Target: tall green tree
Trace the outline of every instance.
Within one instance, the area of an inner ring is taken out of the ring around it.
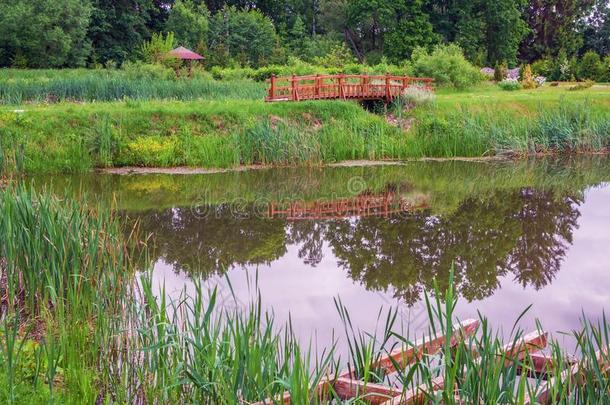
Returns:
[[[278,38],[272,21],[257,10],[246,11],[231,7],[226,7],[214,15],[210,21],[210,25],[208,47],[212,50],[220,50],[243,65],[250,64],[255,67],[263,65],[269,61],[274,51]]]
[[[520,44],[527,34],[529,30],[522,16],[528,0],[485,0],[484,4],[486,29],[485,34],[486,38],[485,42],[487,50],[487,62],[492,65],[498,62],[507,62],[510,64],[516,64],[517,60],[517,56]]]
[[[606,0],[597,0],[590,17],[585,20],[583,26],[584,46],[583,53],[591,49],[601,55],[606,55],[610,54],[610,3]]]
[[[384,34],[384,54],[388,56],[395,62],[399,62],[410,57],[414,49],[418,47],[429,47],[438,42],[440,38],[438,34],[434,33],[432,25],[429,20],[429,16],[424,12],[422,0],[403,0],[396,3],[394,11],[394,23],[390,22]]]
[[[143,41],[148,40],[153,32],[159,32],[163,30],[169,13],[169,6],[173,1],[161,0],[92,0],[93,9],[88,37],[93,46],[93,54],[92,59],[97,62],[105,63],[110,60],[120,63],[135,56],[134,50],[138,48]]]
[[[193,49],[206,43],[209,26],[209,12],[205,4],[196,5],[190,0],[177,0],[174,4],[170,12],[166,25],[166,31],[174,33],[176,42],[180,45]]]
[[[556,57],[563,51],[569,57],[574,56],[583,45],[583,36],[579,28],[584,18],[590,15],[595,0],[530,0],[524,12],[525,18],[531,32],[522,43],[520,49],[520,59],[530,62],[545,57]]]
[[[47,67],[58,67],[83,66],[91,50],[91,45],[86,36],[90,21],[91,7],[89,0],[39,0],[35,1],[25,0],[0,0],[0,66],[9,66],[19,58],[20,64],[38,68]]]

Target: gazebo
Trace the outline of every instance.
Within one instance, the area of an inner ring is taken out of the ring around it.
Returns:
[[[170,56],[184,61],[188,61],[189,65],[189,77],[192,70],[192,62],[195,61],[203,60],[204,57],[182,46],[179,47],[172,50],[167,54]]]
[[[176,48],[169,52],[169,55],[176,58],[183,60],[193,61],[194,60],[202,60],[205,58],[204,57],[182,46]]]

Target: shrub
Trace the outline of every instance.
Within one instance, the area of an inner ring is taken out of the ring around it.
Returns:
[[[609,55],[604,58],[604,59],[602,63],[600,76],[599,77],[598,81],[603,82],[610,82],[610,55]]]
[[[591,80],[586,80],[588,81],[578,83],[575,85],[568,88],[569,91],[575,91],[584,90],[592,87],[595,83],[595,82]]]
[[[547,77],[551,76],[552,72],[553,65],[553,61],[549,59],[543,59],[535,61],[531,65],[531,69],[533,74],[537,76],[542,76]]]
[[[508,68],[506,64],[504,63],[496,63],[494,70],[494,80],[497,82],[502,82],[507,76]]]
[[[522,84],[523,88],[528,89],[534,89],[538,87],[538,84],[534,78],[531,67],[531,65],[527,64],[524,69]]]
[[[125,62],[122,67],[125,73],[127,78],[135,80],[142,79],[153,79],[168,80],[177,78],[174,70],[159,64],[144,63],[139,61],[137,62]]]
[[[163,33],[153,33],[150,40],[142,44],[140,51],[142,59],[146,62],[151,63],[161,63],[168,58],[168,53],[173,49],[174,43],[174,34],[170,32],[164,36]]]
[[[522,89],[522,85],[516,80],[511,79],[507,79],[498,83],[498,85],[502,90],[509,91],[513,91],[520,90]]]
[[[414,74],[423,77],[431,77],[435,79],[436,83],[442,86],[451,86],[460,89],[466,88],[481,82],[484,78],[483,74],[475,67],[465,59],[462,49],[458,46],[454,44],[448,45],[437,45],[431,53],[422,48],[418,48],[413,52],[412,61]]]
[[[597,80],[600,78],[602,70],[602,66],[600,57],[595,51],[589,51],[584,54],[578,66],[578,73],[579,79],[584,80]]]

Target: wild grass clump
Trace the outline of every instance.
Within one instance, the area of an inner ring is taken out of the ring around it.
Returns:
[[[101,71],[80,69],[67,71],[63,73],[52,71],[37,71],[38,75],[29,75],[15,71],[0,72],[0,104],[15,105],[26,103],[53,103],[65,101],[115,101],[127,99],[140,100],[167,99],[176,100],[193,100],[204,99],[213,100],[236,99],[263,99],[265,95],[265,85],[248,80],[226,81],[217,81],[205,76],[195,77],[191,79],[160,76],[156,71],[139,74],[141,69],[135,70],[128,66],[125,71],[115,70]]]
[[[423,106],[432,104],[436,100],[436,96],[434,92],[426,88],[426,87],[414,85],[406,88],[402,93],[400,97],[402,103],[413,108],[419,106]]]
[[[415,138],[410,140],[409,148],[417,156],[433,156],[442,157],[467,156],[471,157],[504,154],[526,155],[540,153],[566,153],[602,151],[610,147],[610,118],[606,113],[594,108],[588,101],[574,102],[561,99],[557,105],[541,105],[534,111],[527,115],[508,110],[499,110],[493,107],[477,110],[464,107],[459,110],[442,111],[422,111],[417,115],[418,119],[415,129]]]

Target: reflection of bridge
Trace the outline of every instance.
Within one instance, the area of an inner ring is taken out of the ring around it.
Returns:
[[[277,78],[273,75],[270,80],[270,87],[265,101],[296,101],[330,99],[382,100],[389,101],[401,95],[404,90],[411,86],[420,86],[432,92],[433,79],[402,76],[383,75],[379,76],[338,74],[340,75],[326,75],[294,76]]]
[[[392,214],[407,212],[428,208],[428,203],[414,204],[403,198],[396,198],[395,194],[389,192],[378,195],[362,195],[352,198],[333,200],[328,201],[324,200],[318,200],[313,202],[291,201],[284,203],[273,202],[269,204],[268,215],[272,218],[285,218],[291,220],[309,220],[340,219],[357,216],[362,217],[369,217],[373,216],[388,217]]]

